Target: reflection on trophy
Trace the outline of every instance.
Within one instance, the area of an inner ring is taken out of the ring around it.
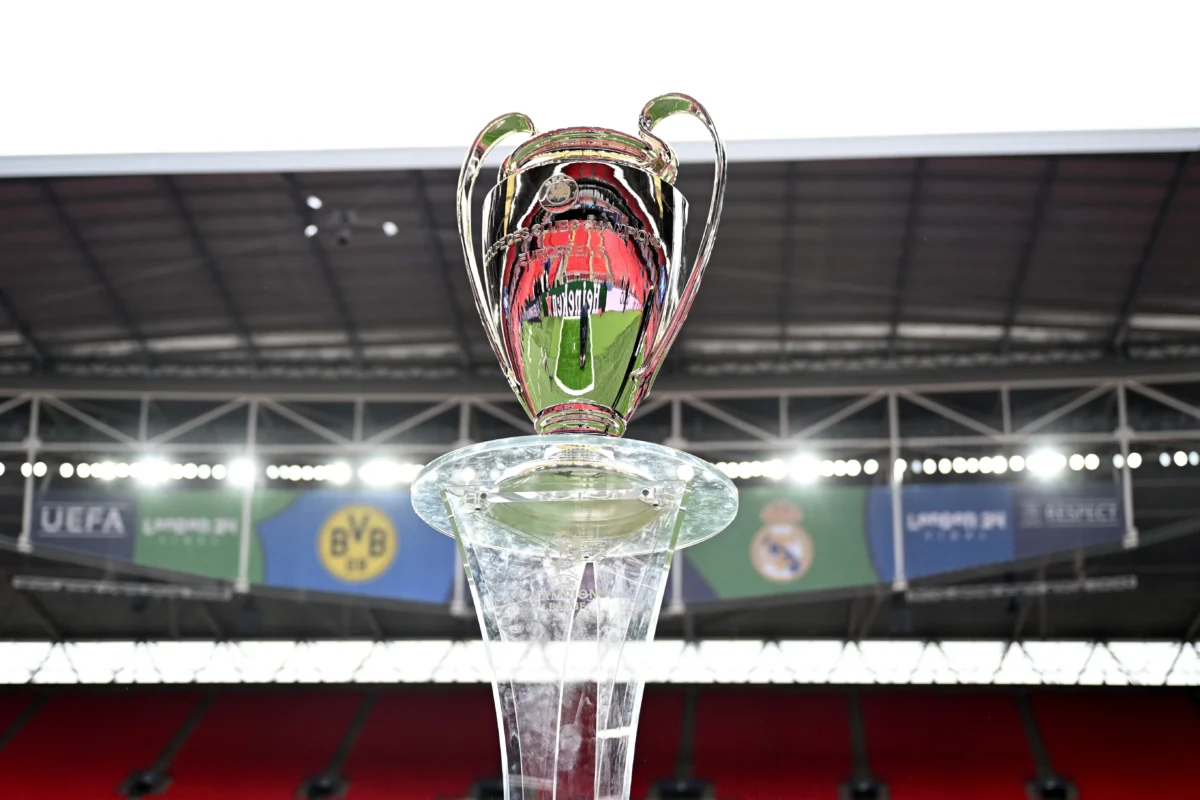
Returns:
[[[711,465],[668,447],[619,439],[681,328],[712,250],[725,187],[725,150],[705,109],[690,97],[673,93],[651,100],[641,112],[638,137],[597,128],[569,128],[538,134],[528,116],[509,113],[490,122],[475,141],[462,168],[458,187],[459,227],[476,305],[502,369],[540,434],[468,446],[429,464],[413,485],[413,505],[427,523],[458,539],[493,671],[507,799],[628,798],[647,647],[653,637],[673,552],[720,532],[735,516],[738,496],[731,482]],[[706,225],[695,260],[684,256],[687,201],[674,185],[679,163],[670,147],[652,132],[660,121],[676,114],[691,114],[707,126],[716,147],[715,182]],[[473,187],[489,151],[510,134],[533,134],[502,163],[497,181],[484,200],[484,235],[477,255],[471,220]]]

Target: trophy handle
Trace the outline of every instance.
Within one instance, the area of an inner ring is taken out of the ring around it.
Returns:
[[[536,134],[536,127],[529,117],[520,113],[508,113],[495,118],[484,127],[470,148],[461,168],[457,188],[457,222],[475,305],[482,320],[489,341],[507,376],[512,384],[510,363],[501,339],[497,302],[494,307],[487,301],[493,293],[487,277],[481,269],[476,256],[472,230],[472,202],[474,186],[487,156],[502,140],[512,134],[523,133]]]
[[[726,156],[723,142],[705,108],[696,100],[688,95],[673,93],[654,98],[645,105],[639,117],[640,135],[667,154],[673,164],[675,160],[674,152],[663,140],[651,132],[664,119],[680,114],[688,114],[700,120],[708,130],[713,140],[715,151],[715,169],[713,190],[705,228],[693,266],[689,271],[685,261],[681,259],[686,280],[678,296],[675,310],[666,321],[666,330],[660,334],[649,363],[654,364],[664,356],[676,337],[686,317],[712,253],[726,186]]]

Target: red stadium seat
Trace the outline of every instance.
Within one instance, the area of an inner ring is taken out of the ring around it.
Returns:
[[[1025,800],[1025,783],[1035,777],[1035,767],[1020,719],[1016,699],[1011,693],[927,692],[863,693],[861,703],[869,762],[873,776],[890,787],[892,800],[958,800],[967,796],[975,800]]]
[[[659,781],[673,777],[679,745],[685,699],[685,692],[681,689],[651,689],[646,690],[639,720],[635,746],[631,799],[638,800],[645,797],[651,785]]]
[[[694,776],[714,782],[718,798],[737,798],[741,800],[828,800],[837,796],[838,785],[851,775],[852,758],[846,696],[842,694],[796,692],[774,688],[730,689],[702,689],[698,695],[694,757]]]
[[[1136,800],[1140,798],[1179,798],[1200,796],[1200,785],[1196,779],[1195,761],[1200,742],[1200,714],[1186,693],[1170,691],[1118,694],[1110,692],[1038,693],[1030,698],[1052,764],[1061,775],[1074,781],[1082,800]]]
[[[118,788],[133,770],[148,767],[157,758],[201,698],[198,692],[161,692],[125,689],[117,691],[62,691],[49,700],[0,754],[0,795],[6,800],[44,800],[62,798],[119,798]]]
[[[0,736],[3,736],[8,729],[36,698],[33,693],[23,690],[19,691],[6,691],[0,692]]]
[[[323,770],[343,737],[363,696],[361,691],[284,690],[280,691],[230,691],[220,693],[177,757],[170,771],[174,780],[164,796],[170,800],[271,800],[293,800],[302,782]]]
[[[475,779],[500,775],[500,743],[491,690],[479,687],[448,690],[413,689],[388,692],[380,695],[346,765],[345,776],[351,781],[346,800],[424,800],[465,797]]]

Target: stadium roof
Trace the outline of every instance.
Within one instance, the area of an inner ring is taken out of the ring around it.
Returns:
[[[1200,164],[1191,152],[735,163],[716,253],[691,315],[658,386],[707,386],[849,384],[870,376],[899,385],[919,376],[1066,374],[1070,372],[1198,371],[1200,348]],[[0,387],[171,386],[182,392],[228,387],[280,386],[353,392],[358,386],[429,392],[506,391],[472,305],[455,230],[452,171],[430,170],[12,179],[0,182]],[[1137,573],[1138,592],[902,605],[882,591],[732,607],[662,619],[661,636],[860,636],[1193,638],[1200,629],[1195,581],[1200,562],[1189,480],[1164,477],[1137,506],[1152,514],[1142,549],[1099,556],[1083,564],[1018,565],[1001,581]],[[0,552],[0,636],[22,638],[237,637],[476,637],[476,621],[432,609],[320,595],[305,601],[264,591],[226,603],[14,592],[7,581],[15,572],[105,578],[96,566],[55,563],[6,549]],[[696,241],[708,190],[705,167],[692,165],[679,184],[694,203],[691,241]]]
[[[663,384],[686,379],[712,385],[730,375],[788,381],[787,375],[824,373],[1099,363],[1113,359],[1160,364],[1200,358],[1200,272],[1200,167],[1191,153],[906,159],[735,164],[716,252]],[[395,388],[443,385],[497,387],[497,371],[472,305],[455,230],[452,171],[143,176],[0,181],[0,375],[65,378],[294,379],[385,383]],[[679,183],[693,202],[691,241],[696,241],[708,189],[706,169],[693,164]]]

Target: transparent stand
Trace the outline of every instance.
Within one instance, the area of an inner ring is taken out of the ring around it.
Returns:
[[[643,652],[653,637],[673,551],[723,530],[736,513],[737,497],[733,485],[709,464],[672,449],[648,443],[573,435],[502,440],[458,450],[427,466],[413,486],[414,508],[433,526],[458,538],[492,668],[507,800],[628,799],[633,747],[644,683]]]

